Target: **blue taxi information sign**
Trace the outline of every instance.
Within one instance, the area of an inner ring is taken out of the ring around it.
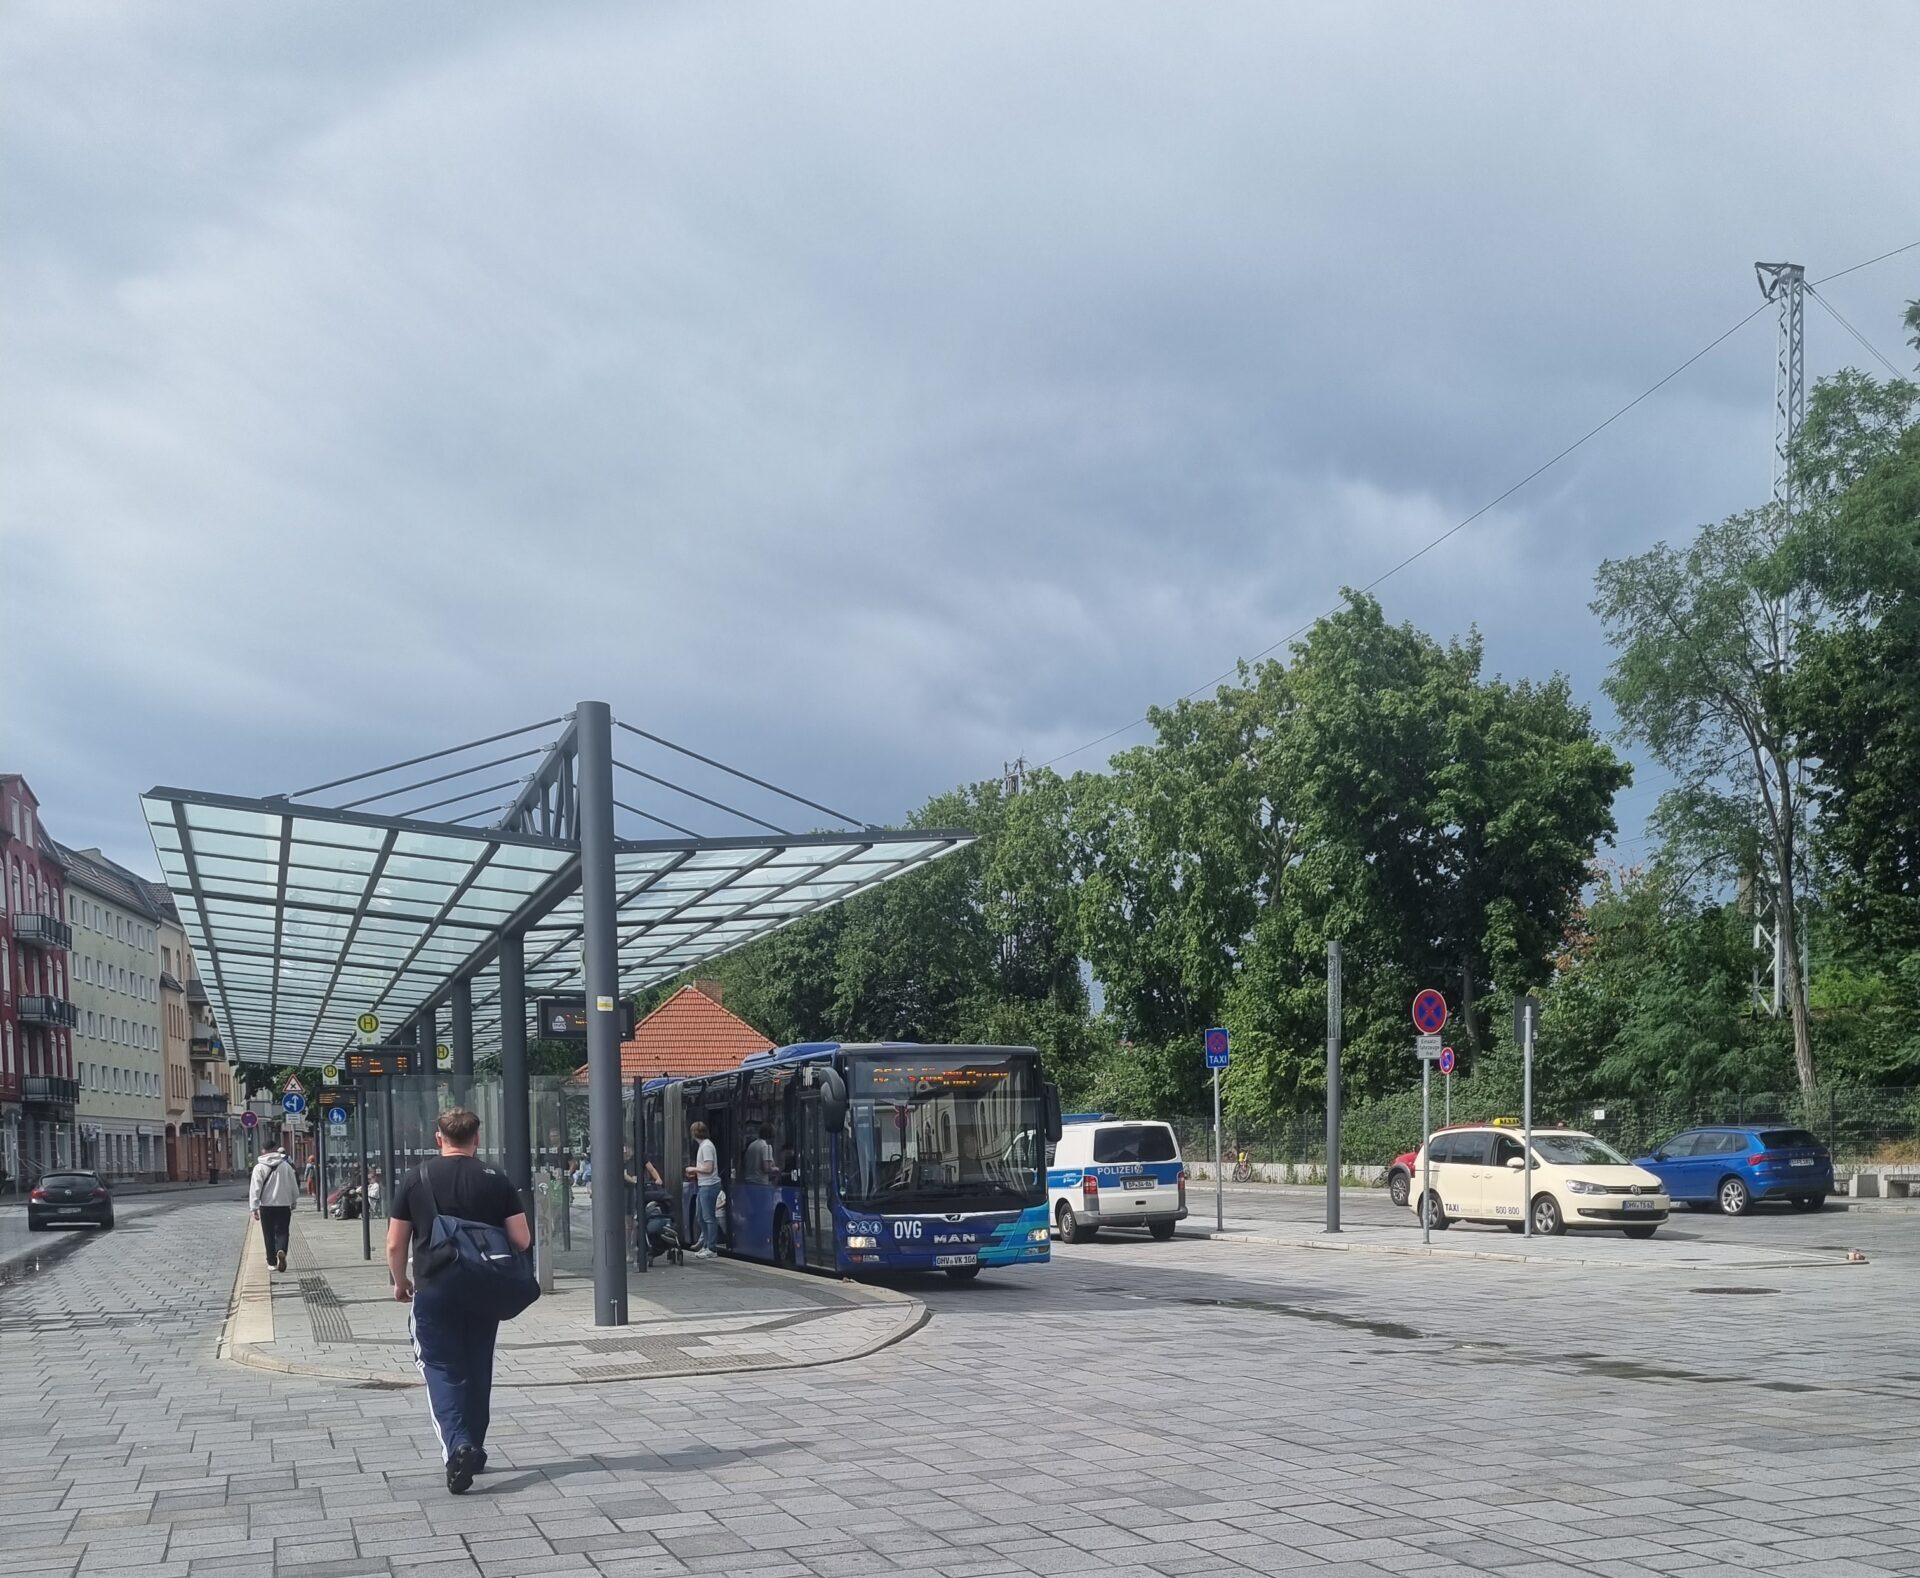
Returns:
[[[1217,1027],[1207,1030],[1205,1037],[1205,1066],[1210,1069],[1224,1069],[1230,1065],[1230,1045],[1229,1034],[1226,1029]]]

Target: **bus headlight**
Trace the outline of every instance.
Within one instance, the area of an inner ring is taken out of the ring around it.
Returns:
[[[1046,1243],[1050,1241],[1051,1235],[1051,1229],[1042,1227],[1030,1230],[1028,1237],[1029,1243]]]
[[[879,1243],[875,1237],[868,1235],[850,1235],[845,1239],[846,1247],[850,1250],[876,1250]]]

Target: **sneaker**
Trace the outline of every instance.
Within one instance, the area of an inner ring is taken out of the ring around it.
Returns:
[[[455,1449],[446,1464],[446,1481],[449,1492],[456,1495],[463,1494],[470,1488],[476,1473],[484,1458],[478,1449],[470,1446],[462,1446]]]
[[[277,1254],[275,1264],[278,1271],[284,1274],[287,1270],[287,1253],[283,1250]]]

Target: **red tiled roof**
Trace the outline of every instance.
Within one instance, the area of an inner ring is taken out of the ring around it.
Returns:
[[[736,1067],[747,1054],[771,1049],[774,1044],[750,1025],[690,984],[670,997],[636,1026],[634,1037],[621,1045],[622,1082],[665,1075],[687,1076],[722,1071]],[[583,1067],[573,1078],[580,1083],[586,1082],[587,1070]]]

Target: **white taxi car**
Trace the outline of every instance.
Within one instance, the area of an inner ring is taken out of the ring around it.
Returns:
[[[1558,1235],[1570,1229],[1611,1229],[1636,1238],[1650,1238],[1671,1213],[1671,1201],[1660,1179],[1587,1132],[1560,1128],[1533,1129],[1532,1198],[1527,1199],[1523,1135],[1515,1124],[1500,1122],[1451,1128],[1431,1136],[1431,1156],[1424,1150],[1415,1158],[1409,1206],[1436,1230],[1458,1221],[1501,1223],[1514,1232],[1524,1231],[1529,1212],[1535,1234]]]

